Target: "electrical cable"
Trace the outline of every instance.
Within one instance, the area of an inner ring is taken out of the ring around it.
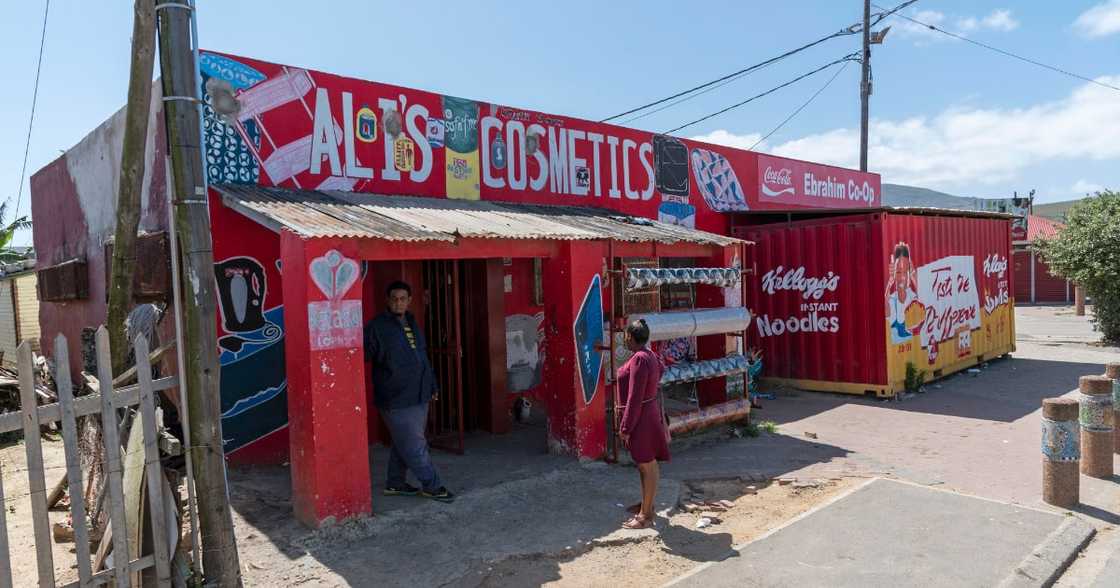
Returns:
[[[40,46],[36,71],[30,118],[28,128],[22,167],[19,178],[19,185],[17,193],[17,200],[15,210],[14,219],[18,219],[23,189],[24,180],[26,172],[29,155],[31,137],[35,115],[40,78],[42,61],[44,50],[45,40],[50,4],[50,0],[46,0],[44,12]]]
[[[893,14],[898,17],[943,34],[1021,61],[1059,73],[1077,79],[1095,84],[1113,90],[1120,91],[1119,87],[1097,80],[1019,55],[963,36],[959,34],[950,32],[928,23],[923,22],[903,14]],[[876,8],[882,8],[875,5]]]
[[[664,132],[666,135],[671,134],[683,129],[720,115],[758,99],[766,96],[837,64],[858,59],[858,53],[853,53],[819,67],[795,78],[735,104]]]
[[[637,120],[644,118],[715,90],[740,79],[746,76],[746,73],[741,76],[732,78],[685,96],[656,108],[641,113],[621,121],[616,124],[625,125]],[[780,59],[776,59],[760,66],[748,73],[751,73],[761,70],[780,61]]]
[[[751,151],[770,137],[796,116],[811,103],[826,89],[832,84],[847,67],[851,62],[851,60],[846,60],[843,66],[833,74],[831,78],[808,99],[768,133],[753,144],[746,150]]]
[[[846,28],[774,57],[705,83],[663,98],[600,120],[599,122],[606,122],[644,110],[687,95],[723,82],[727,82],[777,62],[790,56],[837,37],[853,34],[858,32],[858,24]]]
[[[856,23],[836,32],[759,63],[747,67],[721,77],[680,92],[600,120],[599,122],[608,122],[670,101],[674,102],[647,113],[632,117],[619,124],[625,124],[655,113],[723,86],[748,74],[778,62],[790,56],[837,37],[855,34],[862,32],[862,23]],[[885,18],[904,8],[915,3],[919,0],[909,0],[888,11],[874,15],[877,19],[871,24],[876,24]]]

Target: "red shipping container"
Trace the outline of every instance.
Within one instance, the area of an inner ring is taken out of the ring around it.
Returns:
[[[889,396],[905,390],[907,366],[930,381],[1014,350],[1014,337],[1010,225],[1009,217],[980,213],[958,213],[943,211],[883,210],[875,212],[742,227],[734,232],[756,243],[751,250],[753,269],[748,298],[754,318],[748,342],[765,353],[768,379],[804,389]]]

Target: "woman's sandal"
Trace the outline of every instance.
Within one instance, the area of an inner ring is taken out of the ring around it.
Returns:
[[[622,527],[628,529],[644,529],[652,527],[652,521],[641,515],[638,513],[622,524]]]

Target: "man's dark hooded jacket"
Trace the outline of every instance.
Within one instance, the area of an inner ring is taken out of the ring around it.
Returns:
[[[367,322],[364,332],[365,355],[373,362],[372,375],[376,406],[380,409],[400,409],[428,402],[437,390],[434,372],[428,357],[425,339],[412,314],[406,312],[405,318],[412,331],[416,345],[415,349],[410,345],[398,316],[386,311]]]

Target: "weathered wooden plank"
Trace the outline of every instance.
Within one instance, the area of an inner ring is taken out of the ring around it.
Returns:
[[[2,464],[0,464],[0,588],[12,588],[12,579],[6,521],[6,515],[7,511],[4,492]]]
[[[126,522],[125,534],[128,544],[128,550],[130,554],[141,554],[141,544],[144,464],[142,425],[143,416],[137,413],[132,421],[123,458],[124,462],[124,472],[123,481],[125,500]],[[140,586],[140,578],[138,573],[130,572],[132,586]]]
[[[85,416],[100,412],[100,394],[92,394],[76,398],[74,404],[75,416]],[[113,405],[117,408],[123,408],[137,404],[139,396],[139,385],[133,385],[116,390],[113,396]],[[0,433],[19,430],[23,425],[20,411],[0,414]],[[53,403],[37,407],[38,419],[41,423],[52,423],[60,420],[61,415],[58,403]],[[178,385],[178,376],[169,376],[153,381],[153,391],[157,392],[173,388]]]
[[[21,407],[27,463],[29,487],[29,496],[32,506],[32,513],[38,569],[39,586],[55,587],[52,547],[52,539],[48,514],[41,442],[39,413],[35,408],[37,404],[37,396],[34,389],[34,376],[30,341],[24,341],[18,348],[18,363],[21,397]]]
[[[76,559],[80,583],[88,583],[91,576],[89,535],[83,491],[83,479],[81,467],[79,462],[78,433],[73,407],[74,399],[70,376],[67,343],[65,336],[60,333],[54,340],[56,363],[59,367],[56,376],[56,387],[59,399],[69,494],[72,526],[74,531]]]
[[[99,382],[111,382],[100,391],[103,438],[106,454],[105,468],[110,504],[110,524],[107,529],[127,530],[124,506],[123,473],[117,414],[112,402],[113,393],[111,359],[109,347],[109,336],[106,328],[102,325],[96,333],[96,350]],[[130,557],[126,532],[118,532],[111,535],[114,555],[116,585],[121,588],[129,586],[129,576],[126,570]]]
[[[142,335],[135,340],[135,355],[137,359],[137,375],[140,388],[140,406],[142,418],[148,503],[149,507],[153,549],[156,563],[157,585],[162,586],[170,586],[170,553],[168,547],[164,500],[161,481],[163,477],[158,445],[159,439],[156,423],[154,396],[152,390],[151,367],[148,361],[149,348],[146,338]]]
[[[48,495],[47,500],[48,509],[53,509],[65,494],[65,492],[68,486],[68,476],[64,473]]]
[[[142,570],[154,566],[154,559],[151,554],[142,558],[130,561],[125,568],[130,573],[137,573]],[[101,571],[93,575],[89,586],[94,587],[112,583],[116,573],[115,568]],[[78,581],[63,585],[61,588],[84,588]]]
[[[138,366],[134,365],[115,377],[112,381],[114,387],[123,385],[136,379]],[[158,364],[167,353],[175,347],[175,341],[168,343],[153,351],[148,355],[150,364]]]

